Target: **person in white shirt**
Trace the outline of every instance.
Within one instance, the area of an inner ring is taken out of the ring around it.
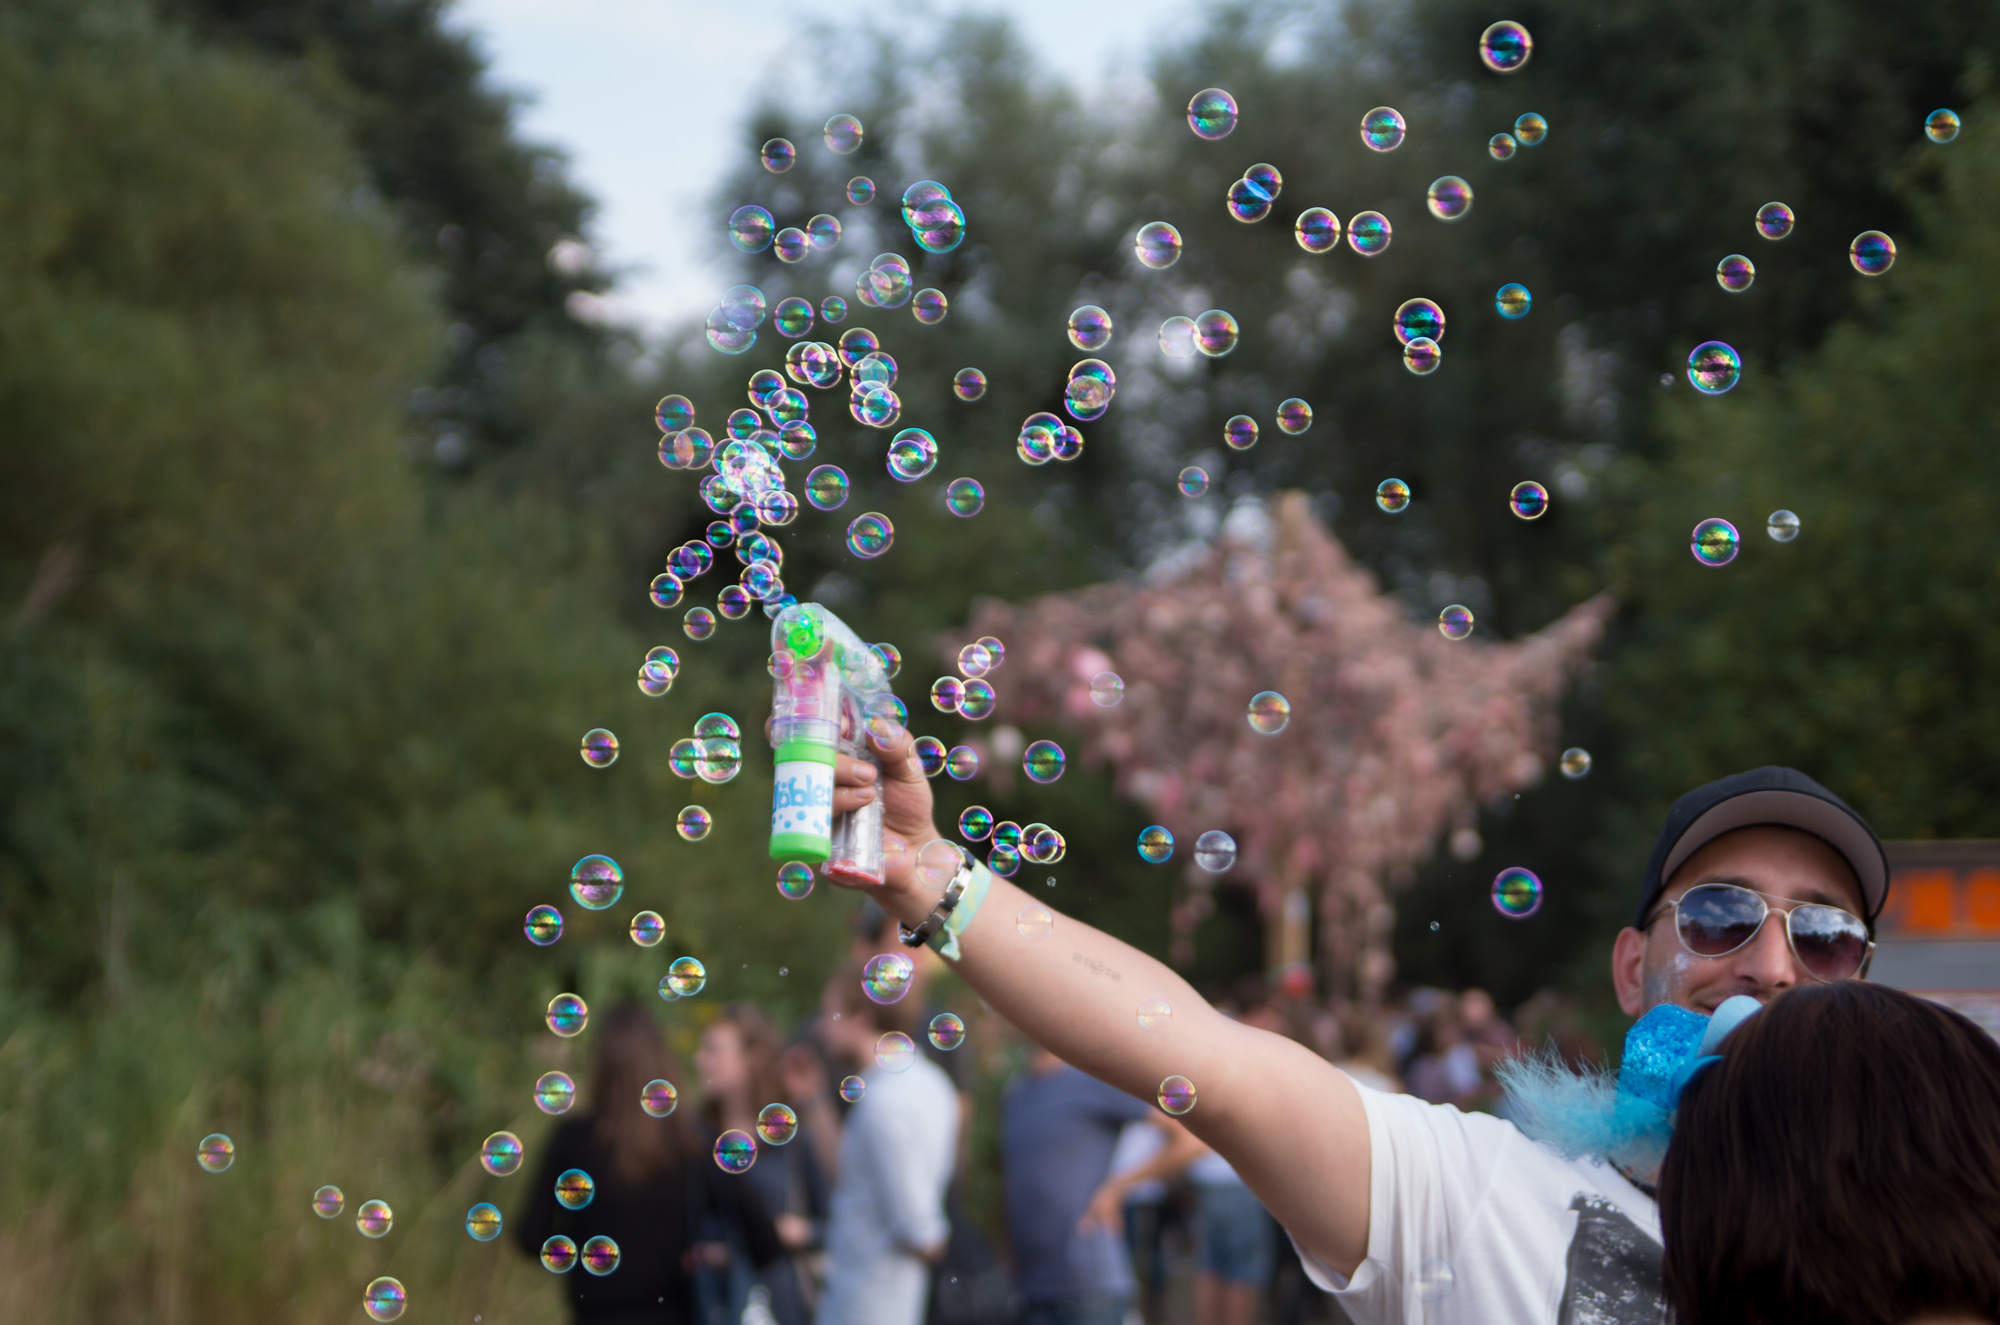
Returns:
[[[1650,1191],[1670,1114],[1658,1100],[1709,1015],[1733,994],[1766,1000],[1796,985],[1862,976],[1889,883],[1886,853],[1861,816],[1802,773],[1772,766],[1712,782],[1675,802],[1648,866],[1633,926],[1619,933],[1610,960],[1622,1010],[1640,1019],[1618,1082],[1570,1078],[1579,1091],[1550,1090],[1515,1122],[1365,1089],[1303,1045],[1220,1015],[1168,966],[1067,916],[1036,924],[1043,901],[978,868],[930,941],[994,1009],[1058,1057],[1134,1095],[1189,1105],[1183,1123],[1224,1157],[1287,1231],[1313,1281],[1334,1294],[1355,1325],[1657,1325],[1663,1318],[1659,1214]],[[888,880],[870,893],[906,927],[928,924],[958,860],[936,843],[929,785],[902,730],[877,740],[882,768],[843,757],[837,772],[837,813],[881,799],[890,833]],[[1151,998],[1171,1005],[1170,1019],[1152,1012],[1143,1030],[1134,1009]]]
[[[829,1277],[815,1317],[815,1325],[922,1325],[932,1266],[942,1257],[950,1231],[944,1202],[959,1130],[959,1098],[947,1074],[911,1046],[907,1053],[878,1055],[878,1044],[886,1033],[916,1034],[917,1001],[910,997],[879,1007],[863,996],[861,965],[852,962],[829,984],[819,1025],[820,1039],[832,1059],[858,1067],[865,1092],[844,1120],[826,1238]]]

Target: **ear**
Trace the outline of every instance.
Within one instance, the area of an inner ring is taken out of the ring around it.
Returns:
[[[1644,1010],[1644,969],[1648,940],[1647,935],[1636,928],[1628,927],[1622,929],[1615,940],[1612,957],[1612,974],[1620,1008],[1627,1016],[1638,1017]]]

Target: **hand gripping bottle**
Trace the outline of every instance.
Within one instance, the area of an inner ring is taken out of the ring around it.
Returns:
[[[770,854],[774,859],[821,865],[825,874],[856,882],[882,882],[882,805],[879,799],[856,811],[835,816],[832,803],[836,755],[842,753],[880,765],[866,740],[868,718],[894,714],[898,708],[882,660],[843,623],[817,603],[804,603],[785,608],[773,621],[771,668],[775,683],[769,738],[776,753]]]

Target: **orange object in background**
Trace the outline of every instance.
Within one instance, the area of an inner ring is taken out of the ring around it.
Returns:
[[[1877,946],[1868,977],[1953,1007],[2000,1039],[2000,841],[1886,842],[1892,875],[1890,899],[1877,925]]]

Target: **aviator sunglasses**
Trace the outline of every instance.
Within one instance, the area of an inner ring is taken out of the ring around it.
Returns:
[[[1699,885],[1664,906],[1674,911],[1677,935],[1683,947],[1691,954],[1706,958],[1723,957],[1744,947],[1755,938],[1774,909],[1783,915],[1790,948],[1803,968],[1816,979],[1829,982],[1855,977],[1864,971],[1875,946],[1862,919],[1843,909],[1823,904],[1802,903],[1783,910],[1770,906],[1760,894],[1735,884],[1711,883]],[[1646,922],[1647,929],[1665,913],[1663,909]]]

